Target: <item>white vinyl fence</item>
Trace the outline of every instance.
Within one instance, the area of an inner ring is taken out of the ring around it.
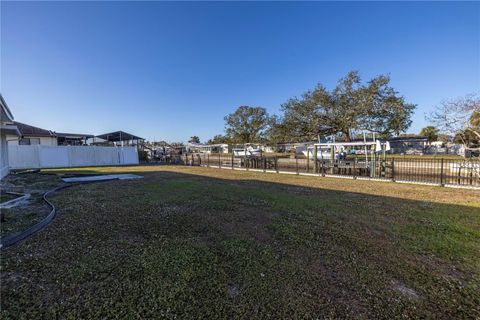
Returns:
[[[88,146],[58,146],[36,145],[13,145],[8,147],[9,165],[11,169],[23,169],[44,168],[67,167],[98,166],[115,165],[130,165],[139,163],[137,147],[110,147]]]

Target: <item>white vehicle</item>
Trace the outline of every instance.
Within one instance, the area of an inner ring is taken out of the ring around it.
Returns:
[[[234,157],[246,157],[244,156],[251,157],[259,157],[262,155],[262,151],[261,148],[255,148],[251,146],[247,146],[246,151],[245,148],[236,148],[232,149],[232,150]]]

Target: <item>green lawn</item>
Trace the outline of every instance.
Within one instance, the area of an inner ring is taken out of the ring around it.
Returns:
[[[57,173],[134,172],[144,175],[142,180],[116,181],[79,185],[63,190],[51,198],[60,209],[57,219],[45,230],[1,254],[1,315],[3,319],[70,318],[173,318],[181,319],[277,318],[479,318],[480,312],[480,191],[376,182],[257,173],[194,167],[149,167],[83,168],[75,170],[53,170]]]

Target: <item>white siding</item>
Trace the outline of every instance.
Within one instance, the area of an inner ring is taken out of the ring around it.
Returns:
[[[45,145],[56,146],[57,144],[57,138],[55,137],[40,137],[40,143],[41,145]]]
[[[9,167],[8,148],[6,139],[6,135],[0,133],[0,179],[7,175],[9,172]]]

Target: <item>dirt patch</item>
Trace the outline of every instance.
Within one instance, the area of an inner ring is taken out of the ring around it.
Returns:
[[[420,300],[420,295],[414,290],[410,288],[409,288],[401,282],[397,280],[393,279],[395,280],[391,280],[392,289],[397,292],[403,295],[403,296],[416,301]]]
[[[230,298],[235,299],[240,295],[240,290],[237,285],[232,284],[230,285],[229,285],[227,289],[227,293]]]
[[[418,262],[428,268],[429,272],[433,273],[448,280],[453,280],[464,284],[471,281],[472,277],[458,267],[442,259],[432,255],[423,255],[418,257]]]

